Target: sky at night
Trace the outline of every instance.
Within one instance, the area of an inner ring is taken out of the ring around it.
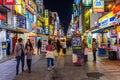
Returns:
[[[58,12],[59,18],[60,18],[60,22],[64,25],[63,28],[64,26],[64,31],[67,31],[69,23],[70,23],[72,12],[72,5],[74,1],[75,0],[42,0],[44,1],[45,9],[48,9],[54,12]]]

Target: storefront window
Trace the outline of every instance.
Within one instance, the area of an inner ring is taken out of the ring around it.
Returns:
[[[6,13],[0,12],[0,25],[3,24],[3,25],[7,23],[6,17]]]

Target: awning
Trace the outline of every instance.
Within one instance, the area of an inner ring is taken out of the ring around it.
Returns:
[[[106,29],[108,29],[114,26],[109,26],[109,27],[98,29],[94,29],[92,32],[92,34],[97,33],[107,33],[103,31]]]
[[[0,25],[0,29],[4,29],[8,31],[11,31],[17,33],[28,33],[29,31],[25,29],[19,28],[15,28],[8,26],[4,25]]]
[[[24,33],[28,33],[30,32],[26,29],[21,28],[17,28],[15,29]]]

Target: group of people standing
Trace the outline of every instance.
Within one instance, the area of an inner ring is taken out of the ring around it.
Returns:
[[[33,51],[33,47],[30,41],[30,39],[28,39],[25,45],[25,46],[24,48],[23,39],[21,38],[19,38],[17,43],[16,44],[14,51],[15,57],[17,62],[16,69],[16,75],[20,74],[19,73],[19,65],[21,60],[22,66],[22,71],[24,71],[24,64],[25,60],[25,56],[26,54],[27,58],[26,60],[28,68],[28,72],[31,73],[31,67],[32,57]]]
[[[83,39],[82,44],[82,51],[84,58],[84,62],[87,62],[88,60],[88,48],[89,50],[87,43],[85,39]],[[92,43],[92,47],[93,57],[93,61],[96,61],[96,57],[97,47],[97,43],[95,38],[93,38]]]

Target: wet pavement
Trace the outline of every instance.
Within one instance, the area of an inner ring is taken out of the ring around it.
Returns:
[[[45,56],[41,56],[38,60],[38,58],[34,59],[36,60],[32,66],[32,72],[30,73],[29,74],[27,70],[24,72],[23,72],[17,76],[15,76],[15,70],[10,69],[13,68],[15,68],[15,65],[8,66],[6,69],[8,68],[8,74],[6,74],[2,75],[3,76],[7,78],[1,78],[1,74],[1,71],[0,74],[0,80],[120,80],[120,61],[117,60],[113,61],[109,60],[105,57],[100,57],[96,58],[99,59],[95,62],[92,61],[92,54],[89,54],[89,59],[88,59],[89,61],[83,65],[81,66],[74,66],[72,63],[72,56],[73,55],[69,54],[64,57],[56,57],[55,62],[56,60],[55,65],[56,63],[55,68],[50,71],[47,70],[47,67],[46,60]],[[2,68],[4,73],[4,71],[6,72],[4,68],[3,67],[0,67],[1,68]],[[12,61],[8,61],[9,64],[13,63]],[[11,78],[9,77],[11,74]],[[67,53],[72,53],[70,52],[69,52]],[[6,64],[5,64],[3,65],[8,65]],[[0,65],[1,66],[1,63]]]

